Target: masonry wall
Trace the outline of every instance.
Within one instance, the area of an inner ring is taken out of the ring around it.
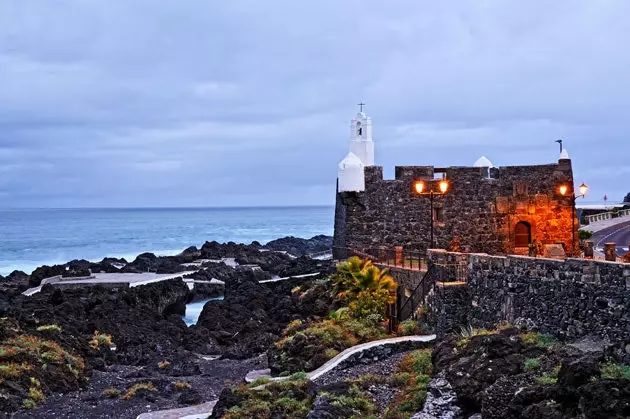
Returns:
[[[526,253],[528,248],[514,249],[514,227],[520,220],[529,223],[532,228],[532,237],[542,244],[563,243],[569,250],[571,245],[571,229],[572,203],[569,197],[574,191],[569,190],[566,197],[560,196],[558,189],[560,184],[574,185],[570,160],[561,160],[558,164],[506,167],[494,169],[467,167],[452,167],[444,169],[444,174],[450,185],[448,194],[434,198],[434,208],[441,208],[443,218],[441,222],[435,222],[434,229],[436,248],[448,248],[454,238],[458,238],[464,251],[506,254],[515,252]],[[430,197],[416,195],[412,189],[417,180],[429,181],[437,191],[437,180],[433,180],[435,168],[431,166],[397,166],[395,180],[384,180],[382,167],[370,166],[365,168],[365,192],[338,194],[335,227],[335,246],[341,248],[366,249],[379,246],[394,246],[401,245],[408,249],[424,251],[430,246]]]
[[[593,336],[615,344],[623,358],[630,361],[630,264],[579,259],[560,260],[514,256],[505,257],[473,254],[467,254],[467,289],[456,299],[452,294],[447,300],[434,302],[433,307],[438,311],[449,305],[458,305],[468,312],[466,318],[459,320],[476,327],[489,328],[506,321],[514,325],[526,325],[571,341],[586,336]],[[444,266],[452,265],[463,254],[441,251],[430,251],[431,263]],[[442,324],[454,326],[442,319]]]

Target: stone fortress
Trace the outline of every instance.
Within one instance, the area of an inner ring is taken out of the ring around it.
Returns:
[[[483,157],[470,167],[396,166],[394,180],[384,180],[382,167],[374,165],[374,147],[371,118],[361,111],[351,120],[350,151],[339,164],[335,216],[334,236],[335,258],[344,258],[349,249],[361,251],[378,247],[392,248],[398,246],[423,252],[430,247],[431,225],[433,225],[434,247],[445,249],[456,247],[461,251],[495,254],[527,254],[533,243],[540,253],[545,245],[560,244],[570,255],[572,246],[572,221],[576,232],[579,223],[573,217],[574,184],[571,162],[565,149],[556,163],[541,165],[494,167],[487,158]],[[435,191],[432,207],[430,195],[416,193],[416,184],[419,180],[424,183],[424,192]],[[444,180],[449,183],[446,193],[441,194],[438,183]]]

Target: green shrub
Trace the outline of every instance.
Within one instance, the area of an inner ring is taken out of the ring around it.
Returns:
[[[609,362],[601,366],[601,378],[606,379],[630,379],[630,366],[628,365],[618,364]]]
[[[115,398],[119,397],[121,393],[118,389],[112,387],[104,390],[103,393],[104,396],[110,398]]]
[[[556,339],[552,336],[547,334],[543,334],[536,332],[530,332],[528,333],[524,333],[520,335],[521,341],[526,344],[536,346],[540,348],[549,348],[553,346],[557,343]]]
[[[49,332],[47,331],[56,332],[62,332],[62,328],[59,325],[55,324],[50,324],[52,325],[44,325],[37,327],[37,329],[36,330],[40,332]]]
[[[107,334],[100,333],[99,331],[95,331],[91,340],[90,340],[89,344],[93,349],[98,350],[102,348],[109,349],[112,344],[112,336]]]
[[[422,407],[426,399],[427,391],[433,368],[431,358],[431,349],[425,349],[412,352],[404,356],[397,368],[396,372],[392,378],[392,384],[398,387],[402,387],[384,414],[386,418],[402,418],[409,417],[415,412],[419,411]]]
[[[143,383],[139,383],[135,384],[130,388],[127,391],[123,396],[123,399],[129,400],[135,397],[139,391],[152,392],[156,392],[157,390],[153,384],[149,382],[145,382]]]
[[[539,358],[529,358],[525,360],[524,365],[524,370],[529,372],[534,371],[538,371],[541,367],[541,362]]]
[[[543,385],[555,385],[557,382],[558,376],[561,366],[561,364],[557,364],[551,371],[544,373],[540,378],[539,376],[536,380],[537,382]]]
[[[330,348],[327,348],[325,352],[325,356],[328,360],[332,359],[337,356],[340,352],[334,349]]]
[[[349,389],[347,394],[333,394],[324,392],[320,393],[319,397],[326,397],[330,400],[330,405],[351,410],[352,414],[352,417],[360,417],[366,415],[372,415],[376,413],[377,409],[371,398],[360,390],[356,385],[352,385]]]
[[[422,333],[422,331],[418,321],[412,320],[405,320],[399,324],[397,330],[397,334],[401,336],[407,336],[418,335]]]
[[[182,391],[191,389],[192,387],[189,383],[181,381],[177,381],[179,382],[174,382],[173,385],[175,388],[176,389]]]

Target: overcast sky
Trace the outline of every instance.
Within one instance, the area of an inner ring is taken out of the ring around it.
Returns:
[[[252,0],[0,0],[0,207],[79,207],[295,205],[333,203],[337,164],[348,150],[349,122],[362,100],[373,122],[377,161],[391,177],[394,165],[470,165],[483,154],[497,166],[554,162],[559,155],[555,140],[562,137],[572,158],[577,181],[591,186],[589,200],[620,200],[630,189],[630,1],[478,1]]]

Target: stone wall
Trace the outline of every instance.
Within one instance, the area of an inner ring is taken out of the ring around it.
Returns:
[[[447,194],[434,197],[434,207],[440,214],[434,225],[435,248],[448,248],[454,238],[459,238],[463,251],[494,253],[514,253],[514,226],[520,221],[530,223],[532,231],[532,238],[543,244],[563,243],[569,249],[571,244],[572,192],[573,178],[570,160],[560,160],[557,164],[505,167],[494,169],[471,167],[451,167],[437,170],[448,180],[450,186]],[[424,251],[430,246],[430,226],[431,216],[429,196],[418,196],[412,191],[416,180],[423,180],[437,191],[436,169],[432,166],[396,166],[395,180],[383,180],[383,167],[369,166],[365,168],[365,191],[357,193],[338,193],[335,224],[335,246],[341,248],[366,249],[379,246],[404,246],[409,249]],[[559,194],[559,184],[566,184],[569,188],[565,197]],[[527,252],[527,248],[518,250]]]
[[[551,333],[562,339],[572,340],[587,336],[595,337],[611,342],[624,351],[628,348],[626,356],[630,359],[630,264],[579,259],[560,260],[514,256],[501,257],[482,254],[465,254],[431,250],[429,254],[431,263],[439,265],[451,265],[464,256],[467,260],[467,292],[457,295],[436,295],[431,308],[437,315],[436,326],[454,328],[453,322],[438,318],[441,312],[449,312],[442,308],[457,305],[465,308],[467,315],[463,318],[452,315],[457,321],[477,327],[490,328],[502,322],[532,326],[544,333]]]

